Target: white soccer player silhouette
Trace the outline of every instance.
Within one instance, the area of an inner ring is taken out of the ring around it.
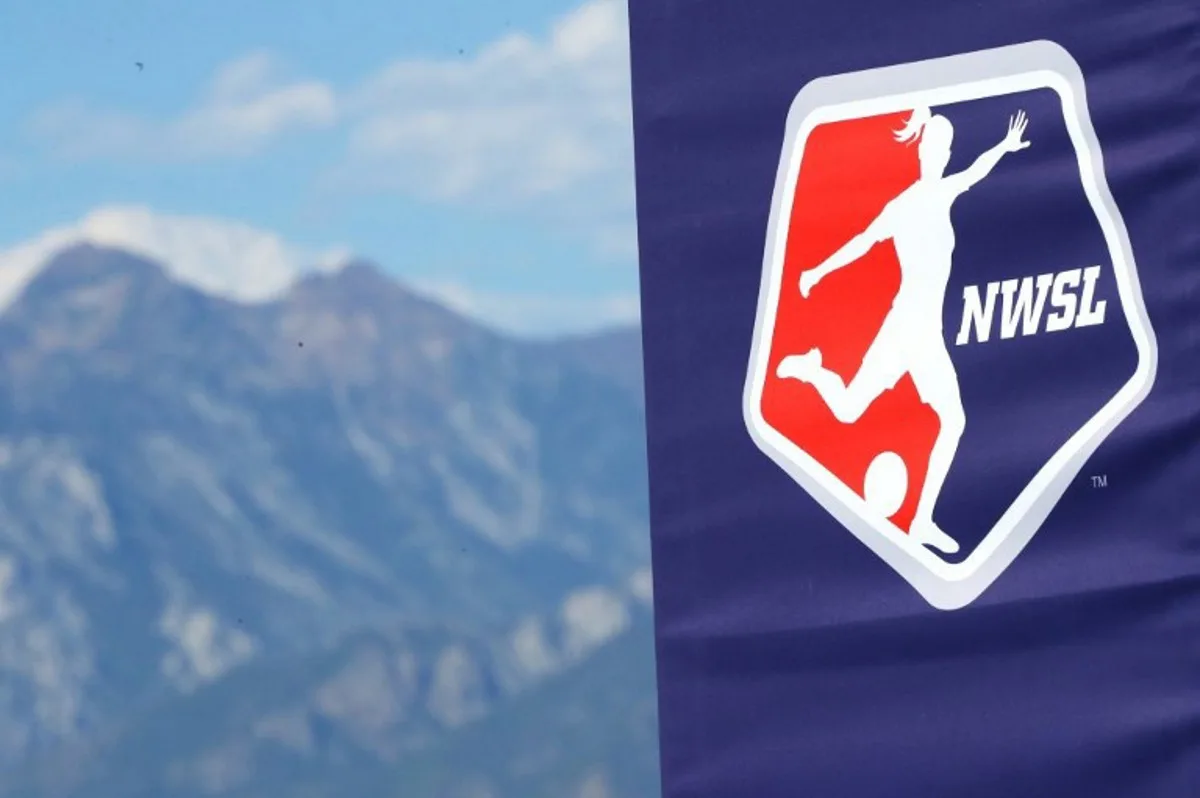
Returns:
[[[918,107],[895,138],[908,144],[919,136],[920,178],[887,204],[875,220],[822,263],[800,275],[799,288],[805,299],[820,279],[864,256],[876,243],[892,239],[901,269],[901,284],[879,332],[867,350],[859,370],[847,384],[835,373],[823,367],[820,349],[785,357],[776,368],[777,377],[797,379],[814,386],[839,422],[854,423],[883,392],[892,388],[906,373],[911,376],[921,400],[933,409],[940,424],[909,535],[916,542],[953,554],[959,545],[933,521],[933,511],[962,435],[966,420],[955,370],[944,340],[942,318],[944,296],[952,267],[955,233],[950,214],[954,200],[989,174],[1003,156],[1029,147],[1023,137],[1028,119],[1022,110],[1010,119],[1007,135],[962,172],[947,176],[944,172],[949,162],[954,131],[949,119]]]

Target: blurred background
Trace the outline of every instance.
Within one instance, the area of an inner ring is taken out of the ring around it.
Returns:
[[[623,0],[444,0],[416,2],[65,0],[4,5],[0,20],[8,35],[0,61],[0,409],[0,798],[453,798],[654,798],[659,794],[626,19]]]

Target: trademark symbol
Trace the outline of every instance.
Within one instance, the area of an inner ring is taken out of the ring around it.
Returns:
[[[1093,488],[1103,488],[1107,487],[1107,475],[1095,475],[1090,477]]]

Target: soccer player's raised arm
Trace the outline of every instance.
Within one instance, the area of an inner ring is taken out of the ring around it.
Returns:
[[[973,164],[961,173],[952,178],[960,183],[959,193],[968,190],[988,175],[1005,155],[1027,148],[1030,142],[1024,140],[1023,136],[1027,126],[1028,119],[1024,111],[1019,111],[1010,120],[1007,134],[1002,141],[979,156]]]

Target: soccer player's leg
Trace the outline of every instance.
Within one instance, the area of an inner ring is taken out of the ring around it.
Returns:
[[[939,431],[932,449],[917,508],[908,532],[913,539],[924,545],[928,545],[947,553],[956,553],[959,548],[958,543],[938,526],[933,518],[933,513],[965,428],[965,416],[956,371],[949,354],[939,336],[937,344],[924,348],[913,360],[909,370],[922,401],[932,408],[939,420]]]
[[[813,386],[836,418],[843,423],[854,423],[883,392],[893,387],[906,370],[902,349],[897,344],[897,338],[888,334],[886,324],[869,348],[858,371],[847,384],[839,375],[823,366],[821,353],[817,348],[803,354],[785,357],[776,368],[776,376],[800,380]]]

